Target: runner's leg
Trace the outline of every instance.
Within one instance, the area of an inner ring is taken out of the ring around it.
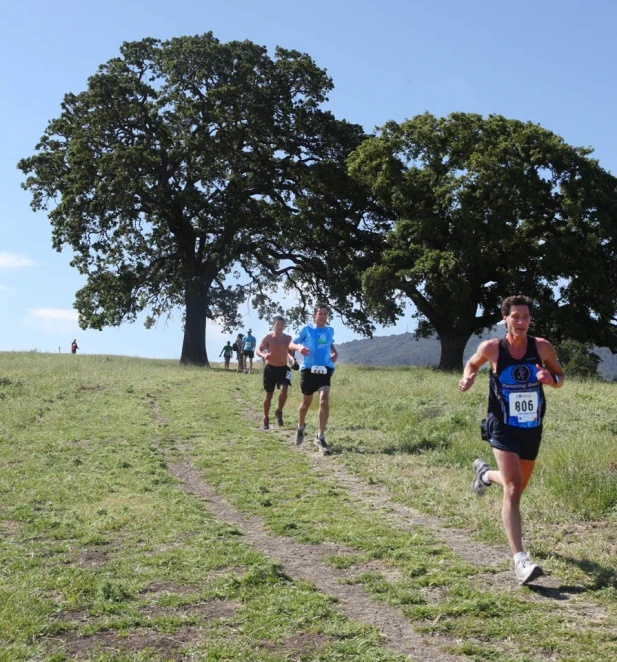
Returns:
[[[273,392],[266,392],[265,395],[263,403],[264,416],[265,418],[269,418],[269,413],[272,399],[273,395]]]
[[[521,490],[524,491],[528,484],[534,469],[535,461],[531,460],[525,460],[521,459],[520,463],[522,475],[522,483]]]
[[[329,416],[329,398],[330,386],[322,386],[319,390],[319,433],[323,435],[324,434]]]
[[[280,387],[280,390],[278,402],[278,412],[282,412],[288,397],[288,385],[283,383]]]
[[[487,473],[487,477],[490,482],[498,484],[503,488],[502,519],[513,555],[523,551],[522,538],[522,527],[520,511],[520,499],[524,488],[529,480],[533,466],[533,462],[527,461],[521,461],[516,453],[493,448],[493,452],[500,471],[491,471]],[[523,473],[521,463],[525,463],[525,479]]]
[[[301,429],[305,424],[305,419],[308,411],[312,403],[313,395],[308,395],[302,394],[302,401],[299,407],[298,414],[298,425]]]

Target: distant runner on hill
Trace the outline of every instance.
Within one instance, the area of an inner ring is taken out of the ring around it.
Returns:
[[[71,352],[72,354],[76,354],[76,353],[79,348],[77,344],[76,339],[74,339],[71,344]]]
[[[482,425],[482,436],[492,447],[498,470],[494,472],[484,460],[476,459],[473,464],[474,474],[472,489],[480,497],[492,483],[503,487],[502,519],[514,558],[516,575],[520,584],[524,585],[543,574],[542,567],[530,561],[523,549],[520,499],[531,477],[541,441],[543,420],[546,408],[543,385],[559,388],[564,384],[564,373],[551,343],[544,339],[527,335],[531,320],[532,301],[529,297],[519,295],[505,298],[501,309],[507,332],[505,338],[483,341],[466,365],[458,387],[462,391],[467,391],[473,384],[480,367],[488,361],[490,365],[488,414]]]
[[[233,353],[233,348],[230,341],[227,341],[227,343],[220,352],[219,357],[224,354],[225,369],[228,370],[230,365],[230,361]]]
[[[298,445],[304,441],[305,417],[312,403],[314,393],[319,391],[318,431],[314,443],[325,455],[330,455],[330,449],[325,439],[325,430],[329,415],[329,398],[331,379],[338,354],[334,346],[334,329],[326,325],[328,318],[328,307],[324,304],[317,304],[314,310],[314,325],[305,326],[290,345],[291,351],[299,351],[304,358],[300,371],[300,380],[302,395],[302,401],[299,408],[299,419],[294,442]]]
[[[243,372],[244,368],[243,353],[243,333],[238,334],[235,342],[233,343],[232,348],[236,352],[237,368],[237,372]]]
[[[256,339],[252,334],[252,329],[249,328],[248,331],[247,336],[244,337],[242,342],[243,344],[244,368],[244,372],[251,374],[253,365],[254,351],[257,343]],[[248,361],[248,368],[247,365],[247,359]]]

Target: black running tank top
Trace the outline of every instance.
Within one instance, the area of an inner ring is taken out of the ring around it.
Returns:
[[[499,352],[496,372],[491,371],[489,379],[489,396],[488,411],[504,424],[519,428],[536,428],[540,426],[545,413],[546,406],[542,384],[538,381],[536,364],[543,365],[537,350],[535,337],[528,336],[526,354],[520,359],[513,358],[509,353],[506,337],[499,340]]]

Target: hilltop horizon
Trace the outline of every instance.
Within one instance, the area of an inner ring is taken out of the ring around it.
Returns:
[[[383,367],[396,366],[416,366],[435,367],[439,364],[440,352],[440,345],[435,336],[431,338],[417,340],[413,332],[384,336],[375,336],[371,339],[362,339],[336,344],[339,355],[339,361],[344,364],[355,365],[366,365]],[[595,348],[594,351],[602,358],[598,371],[603,379],[611,381],[617,378],[617,355],[613,355],[608,348]],[[503,336],[503,329],[497,327],[484,332],[481,337],[473,335],[467,343],[464,354],[465,362],[473,353],[481,341]]]

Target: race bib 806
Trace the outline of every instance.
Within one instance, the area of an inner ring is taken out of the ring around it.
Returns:
[[[531,422],[537,420],[538,414],[538,408],[539,400],[537,391],[532,391],[528,392],[511,392],[508,397],[509,407],[509,415],[510,419],[515,418],[520,422]]]

